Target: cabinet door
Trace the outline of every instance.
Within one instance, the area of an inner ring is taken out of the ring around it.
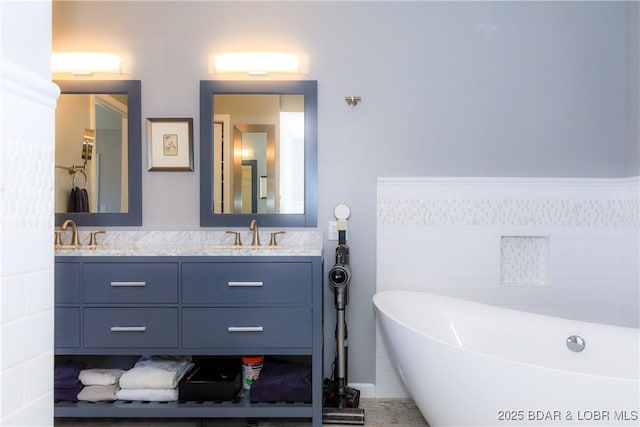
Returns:
[[[184,308],[182,316],[182,332],[183,348],[208,348],[291,347],[312,347],[312,319],[310,307],[274,307],[266,308],[247,307],[243,308]]]
[[[80,303],[80,263],[67,263],[59,262],[55,264],[54,268],[55,304],[76,304]]]
[[[55,310],[54,320],[55,324],[54,329],[54,347],[75,348],[80,347],[80,309],[76,307],[56,307]]]
[[[205,304],[210,303],[221,304],[311,304],[311,279],[312,269],[310,263],[184,263],[182,267],[182,301],[186,304]]]

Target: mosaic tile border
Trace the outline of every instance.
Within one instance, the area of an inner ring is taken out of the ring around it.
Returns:
[[[566,197],[567,189],[572,187],[560,180],[539,182],[532,180],[530,185],[519,179],[515,181],[519,187],[510,189],[514,182],[508,179],[486,181],[479,177],[476,182],[470,179],[459,183],[436,180],[417,181],[409,177],[405,183],[402,179],[378,183],[379,194],[377,204],[379,225],[487,226],[523,226],[634,227],[640,226],[640,203],[638,199],[638,180],[622,179],[619,185],[611,185],[612,180],[606,180],[607,184],[600,186],[591,179],[580,185],[575,185],[577,195]],[[607,190],[613,190],[628,189],[627,193],[614,198],[607,196]],[[527,197],[542,190],[547,192],[550,197]],[[459,195],[466,193],[480,195],[464,197]],[[423,190],[417,196],[415,192],[416,187]],[[452,197],[442,196],[448,192],[452,193]],[[555,192],[564,197],[553,197]],[[392,188],[394,196],[387,195]],[[466,189],[465,193],[459,192],[460,188]],[[635,192],[636,197],[626,196]],[[386,190],[380,195],[380,188]],[[404,192],[408,187],[413,190]]]

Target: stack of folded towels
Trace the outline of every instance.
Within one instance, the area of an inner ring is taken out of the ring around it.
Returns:
[[[124,372],[119,379],[119,389],[115,394],[117,399],[121,400],[146,401],[158,401],[162,402],[178,400],[178,384],[181,379],[194,365],[189,357],[166,357],[158,356],[146,357],[142,356],[135,364],[133,368]]]
[[[112,401],[116,400],[116,394],[119,389],[119,379],[125,371],[121,369],[106,369],[94,368],[81,370],[78,377],[84,388],[77,394],[77,399],[81,401],[89,401],[93,402],[104,401]]]
[[[79,379],[79,372],[85,368],[86,364],[82,362],[72,361],[65,361],[54,368],[54,399],[58,400],[77,401],[77,396],[83,387]]]

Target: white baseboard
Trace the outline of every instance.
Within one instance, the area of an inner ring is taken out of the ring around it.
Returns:
[[[360,391],[360,398],[374,398],[376,397],[375,390],[375,385],[372,383],[349,383],[348,386],[356,389]]]

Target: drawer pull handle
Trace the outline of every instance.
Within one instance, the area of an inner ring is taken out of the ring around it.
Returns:
[[[228,332],[263,332],[264,328],[261,326],[251,326],[245,327],[229,326],[228,328]]]
[[[261,281],[229,281],[228,284],[229,287],[261,287],[263,286],[263,282]]]
[[[144,332],[146,331],[146,327],[144,326],[113,326],[110,328],[111,332]]]
[[[146,286],[146,282],[142,281],[114,281],[109,284],[113,287],[144,287]]]

